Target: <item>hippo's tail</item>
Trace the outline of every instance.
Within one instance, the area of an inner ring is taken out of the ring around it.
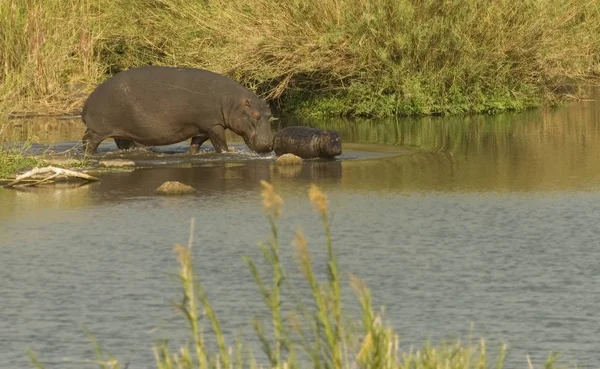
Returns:
[[[89,108],[88,104],[89,100],[90,99],[86,99],[81,110],[80,115],[82,123],[87,126],[88,122],[86,120],[87,115]]]

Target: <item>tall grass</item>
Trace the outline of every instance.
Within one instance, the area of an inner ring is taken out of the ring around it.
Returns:
[[[290,369],[307,367],[321,369],[426,369],[430,368],[469,369],[502,368],[507,354],[506,345],[501,345],[495,362],[490,361],[485,341],[473,342],[451,341],[435,346],[428,343],[420,350],[400,351],[398,333],[386,325],[383,314],[374,310],[370,291],[360,279],[352,275],[346,280],[339,268],[332,243],[327,196],[313,184],[309,191],[309,198],[321,219],[326,242],[328,271],[324,279],[315,272],[307,241],[300,229],[297,233],[293,244],[296,250],[296,260],[310,292],[311,303],[297,305],[281,299],[281,295],[297,287],[289,283],[285,266],[279,255],[281,246],[278,229],[278,220],[282,212],[283,200],[268,182],[262,181],[263,208],[272,229],[268,244],[260,245],[270,273],[260,272],[252,260],[246,259],[251,273],[255,279],[258,293],[262,294],[270,320],[269,330],[264,328],[264,322],[256,322],[255,329],[267,362],[256,361],[252,345],[239,342],[230,347],[222,330],[217,316],[194,269],[192,239],[194,224],[192,219],[190,237],[187,247],[175,244],[179,269],[179,279],[182,295],[181,302],[178,307],[189,327],[190,341],[174,353],[166,343],[158,343],[152,348],[158,369],[204,369],[273,368]],[[347,309],[342,304],[342,287],[348,283],[353,290],[360,308],[360,324],[354,329]],[[114,357],[106,355],[92,336],[100,368],[118,369],[120,365]],[[544,367],[554,369],[557,356],[551,353]],[[43,363],[31,352],[31,363],[37,368],[43,368]],[[282,315],[285,309],[287,318]]]
[[[560,0],[511,2],[507,1],[465,0],[448,2],[420,0],[345,0],[272,2],[268,0],[212,0],[206,8],[189,10],[188,14],[199,14],[194,19],[198,28],[205,28],[213,44],[205,49],[210,55],[210,65],[230,73],[237,72],[242,79],[264,85],[270,96],[279,97],[288,92],[300,91],[300,109],[306,112],[315,112],[328,114],[386,115],[482,112],[524,108],[538,104],[543,98],[550,98],[553,88],[598,71],[598,54],[600,43],[600,4],[595,1]]]
[[[2,1],[0,9],[0,101],[4,102],[1,110],[6,111],[32,110],[44,112],[62,112],[72,110],[75,103],[82,96],[77,96],[77,83],[88,84],[96,82],[103,72],[95,61],[93,46],[94,30],[100,20],[96,16],[97,10],[91,6],[92,2],[82,1],[67,2],[56,0],[33,1],[29,0]]]
[[[518,2],[479,0],[440,1],[428,0],[204,0],[134,0],[123,2],[76,0],[66,3],[60,0],[14,0],[0,2],[0,101],[5,101],[5,109],[56,112],[77,110],[88,92],[98,83],[117,71],[144,64],[160,64],[204,67],[233,77],[286,109],[310,114],[382,116],[490,112],[524,108],[555,101],[557,94],[576,94],[577,90],[569,87],[597,75],[600,70],[600,2],[593,0],[527,0]]]

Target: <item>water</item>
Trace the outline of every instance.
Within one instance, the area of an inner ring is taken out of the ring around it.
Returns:
[[[185,143],[133,158],[139,162],[161,165],[103,175],[99,183],[74,188],[58,187],[0,191],[0,359],[1,367],[28,368],[26,350],[29,346],[49,368],[93,368],[94,352],[83,327],[88,327],[105,349],[131,368],[155,368],[151,348],[155,339],[170,338],[174,349],[187,338],[186,326],[171,306],[181,296],[172,275],[178,271],[173,244],[187,244],[191,217],[195,217],[194,249],[196,266],[231,344],[237,334],[253,338],[250,320],[266,311],[242,257],[247,254],[264,267],[257,243],[268,238],[268,225],[262,212],[259,179],[270,180],[286,201],[281,223],[285,262],[293,276],[297,276],[290,244],[299,225],[305,231],[320,274],[324,274],[322,233],[319,222],[307,199],[308,184],[317,182],[329,197],[334,241],[342,269],[363,278],[372,291],[375,306],[385,305],[385,319],[401,334],[401,348],[419,347],[428,338],[435,343],[452,336],[466,338],[473,327],[473,337],[485,337],[492,357],[501,341],[509,345],[507,367],[527,367],[526,353],[538,367],[552,350],[560,353],[563,364],[585,368],[600,368],[600,265],[600,228],[597,221],[600,210],[600,104],[590,100],[557,109],[489,117],[407,120],[381,122],[305,121],[299,123],[338,129],[344,138],[344,155],[339,161],[308,161],[299,169],[273,167],[273,157],[234,153],[221,158],[211,153],[192,160],[185,153]],[[36,135],[40,140],[31,150],[64,150],[76,145],[82,134],[82,123],[65,121],[23,122],[4,131],[16,141]],[[188,197],[167,198],[155,196],[153,190],[166,180],[177,180],[194,186],[199,192]],[[101,145],[102,155],[117,157],[112,141]],[[346,305],[355,313],[353,294],[345,284]]]

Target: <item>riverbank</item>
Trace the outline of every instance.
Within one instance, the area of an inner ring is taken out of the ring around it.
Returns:
[[[274,2],[266,0],[189,2],[177,0],[163,0],[150,5],[140,0],[117,5],[107,0],[92,2],[77,0],[66,5],[60,0],[16,1],[0,3],[0,82],[1,112],[69,113],[80,111],[83,100],[96,85],[118,71],[137,66],[151,64],[203,67],[231,76],[273,102],[277,108],[306,115],[334,116],[341,115],[376,117],[403,115],[429,115],[497,112],[531,108],[581,96],[580,85],[597,77],[600,69],[600,11],[598,3],[581,0],[512,3],[469,0],[453,3],[443,3],[412,0],[324,1],[309,0],[301,4],[292,1]]]

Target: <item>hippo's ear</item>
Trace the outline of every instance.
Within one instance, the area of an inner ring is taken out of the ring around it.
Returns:
[[[247,107],[251,107],[251,103],[249,99],[245,99],[244,101],[244,105]]]

